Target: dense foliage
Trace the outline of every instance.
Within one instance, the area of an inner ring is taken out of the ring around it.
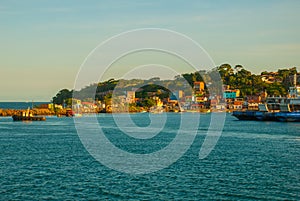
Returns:
[[[61,90],[57,93],[55,97],[53,97],[52,102],[56,104],[60,104],[63,105],[64,103],[69,104],[65,102],[72,98],[73,90],[69,91],[71,90],[65,89],[63,89]]]
[[[228,64],[224,64],[218,67],[219,72],[225,85],[229,85],[231,89],[240,89],[242,96],[253,95],[259,94],[260,92],[265,91],[271,96],[286,96],[289,86],[292,86],[292,79],[293,75],[298,73],[295,67],[288,69],[281,69],[276,72],[278,73],[273,73],[275,81],[271,83],[266,82],[262,80],[262,75],[268,75],[271,73],[265,71],[260,75],[256,75],[245,69],[241,65],[237,65],[233,68]]]

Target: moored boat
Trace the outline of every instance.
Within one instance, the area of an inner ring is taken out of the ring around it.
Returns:
[[[39,116],[27,116],[13,115],[12,117],[14,121],[45,121],[46,119],[45,117]]]
[[[24,111],[23,111],[18,115],[13,115],[12,117],[14,122],[15,121],[44,121],[47,119],[43,116],[33,116],[33,115],[29,109],[29,107],[26,112]]]
[[[269,112],[251,111],[233,111],[232,117],[233,116],[234,116],[240,120],[246,120],[265,121],[272,121],[291,122],[300,122],[300,112]]]
[[[278,112],[280,113],[275,113],[275,116],[278,121],[285,122],[300,122],[300,112]]]
[[[68,117],[72,117],[75,116],[75,112],[71,109],[67,109],[65,114],[67,118]]]
[[[256,111],[233,111],[232,116],[234,116],[240,120],[257,120],[256,117]]]
[[[239,119],[240,120],[247,120],[270,121],[293,122],[300,122],[300,87],[290,87],[290,92],[288,97],[271,97],[267,98],[266,103],[262,104],[259,104],[259,106],[258,111],[233,111],[232,115]]]

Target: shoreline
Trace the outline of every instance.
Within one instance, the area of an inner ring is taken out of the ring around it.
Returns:
[[[28,110],[26,109],[4,109],[0,108],[0,117],[7,117],[15,115],[18,115],[22,113],[22,112],[26,112]],[[48,109],[41,109],[33,108],[35,109],[30,109],[30,111],[31,111],[33,115],[40,116],[49,116],[54,115],[56,114],[52,111]]]
[[[55,112],[49,109],[43,109],[33,108],[35,109],[30,109],[30,110],[34,116],[66,116],[66,109],[61,110],[55,113]],[[27,111],[27,109],[4,109],[0,108],[0,117],[9,117],[14,115],[18,115],[22,113]],[[216,111],[212,110],[209,112],[207,112],[190,110],[188,111],[183,111],[181,112],[188,113],[197,113],[206,114],[211,113],[222,112],[231,113],[231,111]],[[81,114],[92,114],[109,113],[113,113],[111,112],[100,112],[94,111],[96,112],[85,112]],[[112,112],[123,114],[121,113],[126,113],[126,112]],[[128,112],[131,113],[142,113],[140,112]],[[170,112],[173,113],[179,113],[177,112]]]

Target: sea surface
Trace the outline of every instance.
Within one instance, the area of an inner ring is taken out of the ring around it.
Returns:
[[[199,160],[199,151],[205,137],[210,120],[210,114],[201,115],[200,122],[194,142],[181,158],[169,166],[156,172],[138,175],[119,172],[109,168],[94,159],[84,147],[78,135],[72,118],[47,117],[46,122],[13,122],[11,117],[0,117],[0,200],[143,200],[300,200],[300,123],[261,122],[249,121],[239,121],[230,115],[227,115],[223,132],[212,152],[205,159]],[[159,150],[168,145],[174,138],[179,127],[181,115],[185,115],[191,121],[195,121],[195,114],[189,113],[184,114],[167,114],[167,120],[165,126],[158,135],[150,139],[135,139],[127,136],[117,127],[111,114],[105,114],[97,115],[100,127],[104,130],[107,137],[116,147],[132,153],[144,154]],[[150,123],[149,114],[132,114],[133,121],[140,126],[146,126]],[[88,120],[91,116],[83,116]],[[191,135],[187,131],[185,135]]]
[[[43,104],[47,104],[50,102],[0,102],[0,109],[25,109],[30,108]]]

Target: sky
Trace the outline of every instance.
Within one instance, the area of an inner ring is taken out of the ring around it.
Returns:
[[[300,1],[288,1],[234,0],[228,1],[222,0],[208,1],[195,0],[188,1],[166,0],[162,1],[120,0],[109,1],[99,0],[89,0],[85,1],[73,0],[0,0],[0,101],[49,101],[61,89],[65,88],[72,89],[78,72],[85,59],[95,47],[109,38],[126,31],[144,28],[157,28],[168,29],[186,35],[201,45],[217,65],[228,63],[232,65],[241,64],[248,70],[254,73],[259,73],[265,70],[272,71],[282,68],[300,67]]]

